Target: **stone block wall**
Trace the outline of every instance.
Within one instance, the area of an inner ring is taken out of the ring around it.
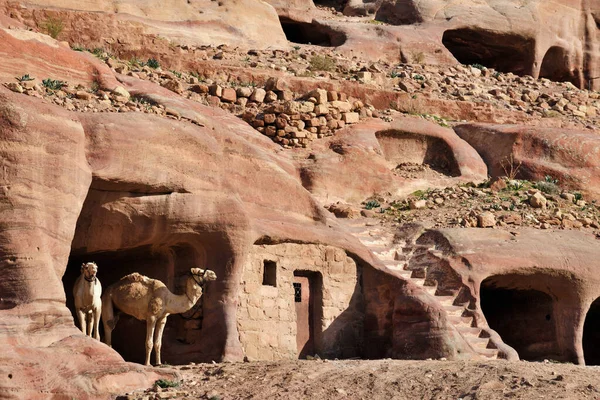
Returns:
[[[360,356],[362,352],[362,339],[364,311],[360,281],[360,268],[343,250],[329,246],[285,243],[274,245],[256,245],[244,269],[238,309],[238,326],[241,342],[247,357],[251,360],[270,360],[299,358],[296,340],[297,328],[293,281],[295,272],[319,276],[317,287],[313,289],[317,300],[314,305],[314,311],[317,316],[314,328],[314,353],[324,358],[344,358]],[[275,286],[263,284],[263,278],[265,261],[274,262],[276,271]]]

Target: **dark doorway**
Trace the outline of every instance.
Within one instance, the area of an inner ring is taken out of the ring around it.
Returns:
[[[502,72],[511,72],[519,75],[532,74],[532,69],[535,44],[533,39],[519,35],[467,28],[463,28],[445,31],[442,38],[443,44],[461,64],[478,64],[495,69]]]
[[[301,44],[309,44],[327,47],[335,47],[340,46],[345,43],[346,37],[343,32],[339,32],[327,26],[314,22],[313,23],[299,22],[284,17],[280,17],[280,21],[285,34],[288,41]]]
[[[293,283],[294,289],[294,300],[296,313],[297,331],[297,344],[298,358],[305,358],[309,355],[313,355],[317,353],[321,331],[322,301],[322,279],[320,274],[316,272],[295,271]]]
[[[511,284],[516,281],[526,287],[528,280],[536,279],[535,277],[513,276],[508,275],[488,278],[481,283],[481,308],[490,327],[498,332],[504,342],[515,349],[518,353],[521,359],[532,361],[547,359],[560,360],[556,338],[556,331],[553,313],[553,301],[549,295],[538,290],[521,288],[516,288]]]
[[[570,64],[569,55],[566,49],[557,46],[553,46],[547,51],[542,61],[539,77],[549,79],[553,81],[568,81],[577,86],[579,85],[578,78],[570,68]]]
[[[583,345],[584,357],[586,365],[600,365],[600,298],[593,302],[586,316],[583,332]]]

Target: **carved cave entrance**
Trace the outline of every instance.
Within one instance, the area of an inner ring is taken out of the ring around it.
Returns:
[[[518,353],[520,358],[529,361],[536,361],[546,359],[560,359],[556,335],[556,327],[553,312],[553,300],[548,294],[531,288],[530,283],[544,279],[536,276],[508,275],[489,277],[482,282],[480,291],[481,301],[481,308],[490,327],[498,332],[504,342],[514,348]]]
[[[322,277],[320,273],[307,271],[295,271],[293,280],[295,309],[296,313],[297,331],[296,340],[297,344],[298,358],[306,358],[306,356],[318,353],[319,345],[321,336],[322,304]]]
[[[376,133],[376,137],[383,151],[385,159],[389,162],[391,167],[399,174],[408,174],[420,177],[423,174],[427,174],[426,168],[429,168],[445,175],[453,177],[460,176],[460,170],[450,147],[441,139],[394,130],[380,131]]]
[[[207,261],[207,255],[204,249],[174,241],[167,245],[162,243],[140,244],[149,241],[135,236],[135,232],[144,232],[143,228],[130,221],[131,226],[122,226],[123,221],[109,212],[110,207],[97,208],[103,197],[100,191],[91,189],[79,217],[69,259],[63,280],[68,307],[71,311],[76,325],[78,325],[74,309],[73,286],[80,273],[80,265],[85,262],[94,261],[98,266],[98,278],[102,285],[103,290],[124,276],[134,272],[162,281],[172,293],[179,295],[185,293],[185,283],[191,266],[205,268]],[[203,305],[201,298],[192,309],[183,314],[169,315],[163,336],[162,345],[162,358],[164,362],[173,364],[186,361],[185,353],[189,351],[190,346],[198,342],[202,326]],[[126,361],[143,363],[145,356],[146,323],[126,314],[120,314],[118,322],[112,333],[112,346]],[[112,228],[121,233],[131,232],[131,237],[114,239]],[[102,321],[99,328],[101,340],[105,342]],[[120,242],[134,243],[126,247]],[[153,352],[152,363],[156,360]]]
[[[570,67],[570,62],[569,55],[566,49],[557,46],[553,46],[547,51],[542,61],[539,77],[549,79],[553,81],[568,81],[579,87],[580,83],[579,80],[579,76],[572,71]]]
[[[466,28],[447,30],[443,35],[442,43],[454,56],[461,64],[478,64],[495,69],[502,72],[510,72],[520,75],[531,74],[534,60],[535,43],[533,39],[523,37],[518,35]]]
[[[586,365],[600,365],[600,298],[594,301],[590,307],[586,316],[583,332],[583,348],[585,361]]]
[[[284,17],[280,17],[280,21],[284,32],[288,41],[300,44],[309,44],[327,47],[335,47],[343,45],[346,40],[345,34],[337,31],[327,26],[314,22],[310,23],[294,21],[294,20]]]

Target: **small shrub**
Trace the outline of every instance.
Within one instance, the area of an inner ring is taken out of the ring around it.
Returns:
[[[368,210],[372,210],[371,209],[380,207],[380,203],[376,200],[370,200],[365,204],[365,208]]]
[[[552,183],[556,185],[560,182],[559,181],[558,179],[554,179],[552,176],[548,175],[546,175],[544,179],[545,182]]]
[[[42,82],[43,86],[51,90],[59,90],[63,87],[66,86],[66,82],[65,82],[58,80],[53,80],[49,78],[42,80]]]
[[[64,28],[64,24],[62,20],[58,18],[54,17],[48,17],[41,25],[42,29],[44,29],[48,35],[55,39],[60,35]]]
[[[159,61],[153,58],[149,59],[148,60],[145,64],[147,66],[153,69],[156,69],[160,67]]]
[[[82,52],[87,50],[84,46],[76,44],[74,46],[73,44],[72,50]]]
[[[171,71],[177,78],[181,79],[182,77],[182,73],[174,70],[171,70]]]
[[[481,70],[487,69],[486,67],[481,64],[477,63],[473,64],[471,64],[471,67]]]
[[[508,179],[513,180],[515,179],[522,164],[522,161],[516,162],[512,153],[510,156],[504,158],[501,162],[501,166],[505,173],[505,175]]]
[[[419,64],[423,64],[425,60],[425,56],[423,52],[413,52],[412,54],[411,52],[411,57],[412,63]]]
[[[334,70],[336,65],[335,61],[332,57],[325,55],[316,55],[311,58],[309,62],[311,70],[318,71],[330,71]]]
[[[165,389],[163,388],[177,387],[179,386],[179,382],[162,379],[160,379],[155,382],[155,383],[158,387]]]
[[[294,51],[299,51],[301,48],[301,46],[295,45],[292,47]]]
[[[19,78],[15,78],[20,82],[22,82],[31,81],[35,79],[28,74],[26,74],[22,76]]]
[[[414,76],[413,74],[413,78],[414,80],[418,80],[422,81],[426,79],[421,75],[419,74],[415,74]]]
[[[574,198],[576,202],[583,199],[583,195],[579,192],[575,192],[574,195],[575,197]]]
[[[544,181],[540,181],[535,184],[535,188],[547,194],[558,194],[560,190],[559,189],[559,188],[555,183],[551,182]]]

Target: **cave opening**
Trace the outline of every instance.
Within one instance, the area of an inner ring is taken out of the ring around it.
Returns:
[[[584,324],[583,335],[583,345],[584,357],[586,365],[600,365],[600,298],[597,298],[592,304],[588,310]]]
[[[335,47],[343,45],[346,40],[346,35],[342,32],[337,31],[327,26],[314,22],[310,23],[304,22],[300,22],[284,17],[280,17],[280,21],[284,32],[288,41],[300,44],[310,44],[325,47]]]
[[[461,173],[451,148],[442,139],[395,130],[376,131],[376,137],[381,147],[385,158],[396,173],[403,175],[408,174],[416,177],[427,174],[427,168],[447,176],[453,177],[460,176]]]
[[[164,283],[172,294],[185,296],[185,284],[191,267],[205,268],[207,264],[207,254],[203,246],[190,244],[175,237],[157,235],[153,217],[144,222],[124,217],[122,204],[132,204],[132,198],[139,205],[140,195],[127,192],[113,192],[91,189],[85,201],[77,223],[66,270],[62,279],[66,297],[66,304],[73,315],[75,324],[79,327],[74,307],[73,286],[80,273],[80,266],[84,263],[92,261],[98,265],[97,277],[102,285],[103,293],[112,284],[127,275],[136,272]],[[203,319],[203,296],[190,310],[182,314],[170,315],[167,320],[162,342],[162,361],[174,364],[188,360],[182,354],[199,340]],[[126,361],[143,363],[145,358],[146,323],[122,312],[112,334],[112,346]],[[99,329],[101,340],[106,341],[102,322]]]
[[[532,74],[534,58],[535,43],[533,39],[509,33],[502,33],[470,28],[459,28],[445,31],[442,38],[442,43],[454,56],[460,63],[468,65],[478,64],[502,72],[510,72],[520,75]]]
[[[553,81],[570,82],[579,87],[580,82],[578,77],[570,67],[571,64],[569,55],[566,49],[558,46],[552,46],[545,54],[541,65],[539,77],[549,79]]]
[[[518,353],[520,358],[529,361],[537,361],[545,359],[560,360],[556,335],[556,324],[553,313],[553,300],[548,294],[531,288],[526,281],[539,279],[534,276],[528,277],[520,276],[503,275],[488,278],[482,282],[480,294],[481,298],[481,308],[489,326],[499,334],[504,342],[515,349]],[[519,282],[519,286],[514,285],[514,282]]]

